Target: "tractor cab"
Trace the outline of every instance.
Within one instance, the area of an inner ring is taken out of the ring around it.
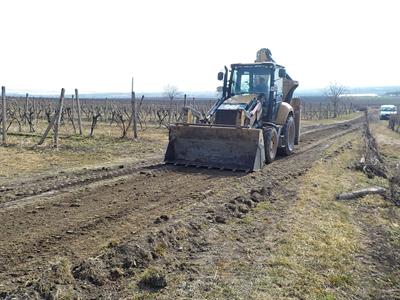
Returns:
[[[283,78],[287,76],[284,68],[272,62],[258,62],[249,64],[232,64],[228,80],[227,75],[225,71],[223,90],[222,103],[216,110],[216,124],[241,125],[233,122],[235,112],[244,111],[244,122],[242,125],[248,125],[258,128],[262,126],[262,122],[271,122],[275,119],[280,105],[283,100]],[[230,123],[223,119],[219,116],[225,116],[230,115]],[[256,118],[253,114],[257,114]]]

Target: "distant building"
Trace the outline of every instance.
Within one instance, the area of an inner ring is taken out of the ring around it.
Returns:
[[[378,97],[378,94],[374,93],[349,93],[347,94],[343,94],[338,97]]]

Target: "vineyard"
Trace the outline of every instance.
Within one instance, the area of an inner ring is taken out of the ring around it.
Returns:
[[[136,98],[134,92],[131,98],[109,99],[97,99],[80,98],[77,90],[71,98],[66,98],[63,90],[59,98],[48,98],[26,95],[25,97],[7,96],[4,90],[0,118],[3,140],[6,139],[6,134],[19,135],[23,133],[33,137],[40,138],[36,143],[40,144],[45,143],[47,137],[53,135],[53,145],[58,147],[59,137],[64,137],[78,135],[89,137],[96,135],[117,138],[136,138],[139,132],[156,129],[168,128],[169,124],[181,121],[183,106],[190,106],[204,116],[217,99],[191,98],[185,96],[159,97],[147,97],[143,96]],[[334,114],[333,105],[326,101],[317,103],[313,102],[302,102],[302,120],[320,120],[333,118]],[[358,107],[349,102],[342,102],[337,109],[337,116],[349,115],[357,111]]]
[[[99,124],[106,125],[109,129],[109,135],[115,135],[117,137],[124,138],[128,136],[128,132],[136,119],[138,130],[143,130],[154,127],[160,128],[162,127],[166,128],[170,123],[179,121],[181,116],[182,107],[186,104],[190,105],[204,114],[212,104],[213,100],[202,99],[202,100],[179,98],[174,99],[160,98],[146,98],[143,96],[139,99],[94,99],[79,99],[77,92],[76,95],[66,100],[62,94],[59,99],[53,98],[23,97],[7,97],[5,113],[6,117],[5,127],[7,132],[14,133],[20,133],[25,132],[40,134],[40,130],[43,124],[54,124],[55,120],[55,116],[59,116],[59,121],[60,133],[67,135],[75,134],[84,135],[91,137],[95,135],[96,129]]]

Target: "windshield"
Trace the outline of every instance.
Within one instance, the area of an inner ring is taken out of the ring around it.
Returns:
[[[396,110],[396,108],[394,107],[382,107],[381,110],[382,111],[395,112]]]
[[[270,75],[271,69],[264,65],[260,65],[258,66],[236,66],[232,69],[231,86],[230,88],[231,96],[244,94],[257,93],[263,93],[267,94],[269,90],[270,82]]]

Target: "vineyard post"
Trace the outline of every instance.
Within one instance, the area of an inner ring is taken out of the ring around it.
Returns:
[[[27,123],[28,115],[28,106],[29,98],[28,100],[29,95],[30,94],[26,93],[25,98],[24,117],[25,115],[24,121],[24,125],[28,124]]]
[[[82,131],[81,118],[81,109],[79,97],[78,89],[75,89],[75,97],[77,106],[78,118],[79,134],[82,135]]]
[[[39,145],[41,145],[43,143],[47,136],[51,128],[53,127],[55,122],[59,115],[61,118],[62,101],[64,97],[64,91],[65,93],[64,87],[61,91],[60,102],[58,110],[56,110],[56,112],[52,118],[45,132],[41,138],[38,144]],[[61,108],[60,106],[61,104]]]
[[[106,122],[108,121],[109,109],[110,103],[109,105],[109,100],[106,96],[105,112],[104,121]]]
[[[76,132],[75,119],[75,104],[74,95],[71,95],[71,101],[72,99],[71,108],[71,122],[74,130],[74,134],[78,133]]]
[[[1,95],[2,99],[2,125],[3,141],[3,145],[6,145],[7,141],[7,136],[6,119],[7,115],[6,114],[6,91],[4,86],[3,85],[1,89],[2,91]]]
[[[137,112],[138,120],[140,124],[140,127],[142,130],[142,120],[140,116],[141,112],[141,109],[143,102],[145,96],[143,95],[142,94],[138,109],[137,108]],[[143,120],[144,124],[145,122],[145,120]]]
[[[59,104],[57,112],[57,116],[54,131],[54,145],[57,149],[58,148],[59,132],[59,130],[61,118],[62,113],[63,105],[65,90],[66,89],[62,88],[60,97]]]
[[[133,128],[134,138],[135,140],[138,138],[137,131],[137,121],[136,106],[135,93],[133,88],[134,80],[132,77],[131,97],[132,110]]]
[[[35,125],[36,117],[36,102],[35,97],[32,97],[32,107],[33,113],[32,120],[32,124]]]

